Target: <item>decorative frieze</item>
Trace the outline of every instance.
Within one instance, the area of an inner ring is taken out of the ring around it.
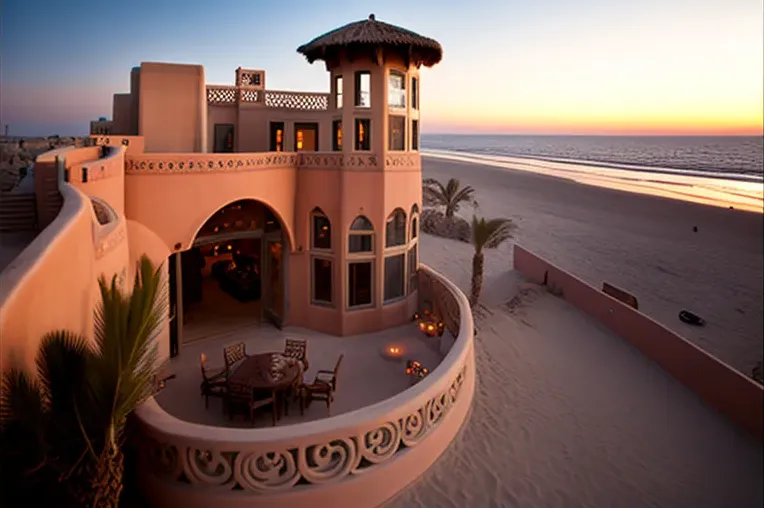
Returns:
[[[184,157],[179,156],[143,155],[126,157],[128,174],[172,174],[247,171],[262,169],[289,167],[295,167],[297,160],[297,154],[290,153],[264,152],[266,153],[234,154],[205,154],[191,155]]]
[[[253,444],[252,449],[234,449],[214,442],[185,442],[162,433],[143,433],[142,459],[144,467],[157,477],[166,481],[187,484],[193,489],[216,489],[256,494],[310,488],[306,483],[314,485],[328,484],[375,467],[416,446],[445,420],[460,398],[466,377],[473,374],[465,363],[445,390],[430,398],[421,406],[412,412],[379,423],[360,431],[353,429],[350,434],[325,441],[291,447],[278,444],[274,441],[272,445]]]
[[[343,158],[341,153],[319,153],[315,154],[299,153],[297,163],[299,168],[330,169],[338,169],[342,167]]]
[[[378,169],[378,156],[375,154],[352,154],[350,155],[345,155],[343,159],[343,167],[350,169]]]
[[[421,167],[420,155],[417,153],[410,153],[392,154],[388,153],[385,158],[385,165],[386,169],[402,169],[417,168]]]

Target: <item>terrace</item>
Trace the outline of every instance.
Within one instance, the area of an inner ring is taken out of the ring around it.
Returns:
[[[422,264],[419,271],[419,308],[429,310],[441,319],[446,329],[442,337],[425,337],[414,323],[364,336],[336,337],[290,328],[280,331],[265,327],[247,328],[185,346],[181,358],[171,365],[176,377],[168,381],[165,388],[136,411],[142,430],[140,481],[148,499],[156,506],[180,504],[187,508],[217,505],[234,506],[378,506],[404,488],[434,463],[458,432],[469,413],[475,385],[472,315],[465,296],[451,282]],[[309,366],[306,378],[309,382],[317,369],[333,369],[339,354],[346,355],[339,373],[336,398],[330,415],[323,403],[315,402],[301,416],[295,407],[273,427],[270,418],[258,418],[254,424],[224,417],[220,401],[212,399],[207,410],[199,391],[200,378],[199,359],[203,352],[211,360],[222,359],[222,346],[244,340],[249,353],[283,351],[286,337],[307,339]],[[416,359],[433,370],[413,385],[405,372],[405,359]],[[382,357],[382,349],[393,346],[404,350],[400,363]]]
[[[338,337],[298,328],[277,329],[269,325],[254,325],[212,338],[198,340],[183,348],[182,354],[171,361],[170,370],[176,375],[156,397],[158,404],[170,414],[182,420],[205,425],[240,428],[267,427],[272,424],[268,414],[255,414],[255,422],[249,422],[239,415],[232,420],[224,413],[222,398],[211,397],[206,409],[204,398],[200,396],[200,356],[205,353],[212,372],[223,365],[222,347],[244,341],[248,354],[283,352],[286,338],[307,340],[309,367],[304,374],[305,383],[312,381],[318,369],[329,370],[333,369],[340,355],[345,354],[338,376],[337,390],[331,408],[331,415],[335,416],[368,406],[397,395],[411,386],[413,378],[405,373],[407,359],[415,359],[432,371],[443,359],[440,349],[440,338],[426,336],[413,324],[355,337]],[[297,404],[290,404],[288,414],[279,419],[278,426],[328,418],[330,414],[323,402],[314,401],[301,416]],[[390,347],[397,348],[403,352],[399,359],[389,359],[384,352]]]

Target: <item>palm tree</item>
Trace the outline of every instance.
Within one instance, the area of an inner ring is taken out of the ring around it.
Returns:
[[[44,470],[54,470],[60,482],[65,482],[78,507],[117,507],[121,493],[124,462],[123,450],[126,418],[135,408],[152,395],[156,385],[157,365],[157,347],[154,340],[167,314],[167,296],[159,269],[155,269],[150,260],[142,256],[131,295],[122,294],[114,277],[109,285],[104,278],[99,279],[101,301],[96,310],[94,340],[91,345],[84,337],[64,331],[52,332],[44,337],[37,355],[37,380],[24,371],[13,370],[4,377],[0,404],[3,438],[14,438],[30,457],[25,464],[25,476]]]
[[[475,250],[472,262],[472,274],[470,304],[471,308],[475,306],[479,300],[482,289],[484,269],[484,258],[483,249],[492,248],[496,248],[505,241],[512,237],[512,232],[516,229],[516,225],[509,219],[498,218],[487,220],[473,216],[472,227],[472,240]]]
[[[459,179],[451,178],[444,187],[439,181],[432,178],[428,178],[423,181],[424,201],[445,207],[445,217],[452,218],[454,213],[458,211],[462,203],[467,203],[476,208],[477,202],[474,197],[475,190],[470,186],[460,187]]]

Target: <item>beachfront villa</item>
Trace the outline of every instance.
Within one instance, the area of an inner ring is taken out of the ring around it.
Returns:
[[[131,71],[130,92],[114,95],[112,120],[91,123],[91,146],[53,150],[36,158],[34,200],[39,234],[2,273],[2,367],[33,366],[39,340],[47,331],[64,328],[93,338],[93,311],[98,299],[97,277],[115,277],[126,290],[142,254],[165,270],[171,309],[158,342],[163,368],[162,389],[137,411],[143,434],[140,479],[146,498],[157,506],[376,506],[393,496],[427,469],[450,443],[468,414],[475,384],[472,316],[464,295],[451,282],[417,261],[421,201],[419,68],[440,62],[443,50],[436,41],[370,17],[324,34],[297,49],[311,62],[325,62],[330,94],[268,90],[265,70],[238,68],[233,86],[207,85],[203,66],[145,62]],[[223,400],[244,405],[243,415],[239,415]],[[232,378],[241,381],[234,395]],[[255,400],[257,390],[270,396]]]

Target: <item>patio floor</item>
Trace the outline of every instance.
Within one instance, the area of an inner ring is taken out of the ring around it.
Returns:
[[[332,416],[362,408],[398,394],[410,386],[409,378],[405,373],[406,359],[416,359],[432,371],[443,360],[439,350],[439,340],[427,338],[413,323],[376,333],[349,337],[336,337],[300,328],[289,327],[279,330],[267,324],[255,325],[211,338],[199,340],[183,346],[179,356],[171,360],[170,371],[176,375],[156,397],[159,404],[171,414],[185,421],[209,425],[231,427],[253,427],[252,423],[239,416],[231,421],[223,412],[220,398],[209,398],[209,408],[205,409],[204,399],[200,394],[200,356],[203,352],[212,371],[223,366],[222,350],[224,346],[241,341],[245,342],[247,354],[283,351],[285,338],[307,339],[309,367],[304,376],[305,382],[311,382],[317,370],[333,370],[340,353],[345,355],[338,376],[337,389],[331,411]],[[301,417],[297,404],[291,404],[288,416],[283,414],[277,425],[285,425],[329,417],[325,402],[315,400]],[[381,353],[383,348],[391,345],[402,347],[405,353],[403,359],[397,362],[384,358]],[[270,412],[255,413],[254,427],[271,426]]]

